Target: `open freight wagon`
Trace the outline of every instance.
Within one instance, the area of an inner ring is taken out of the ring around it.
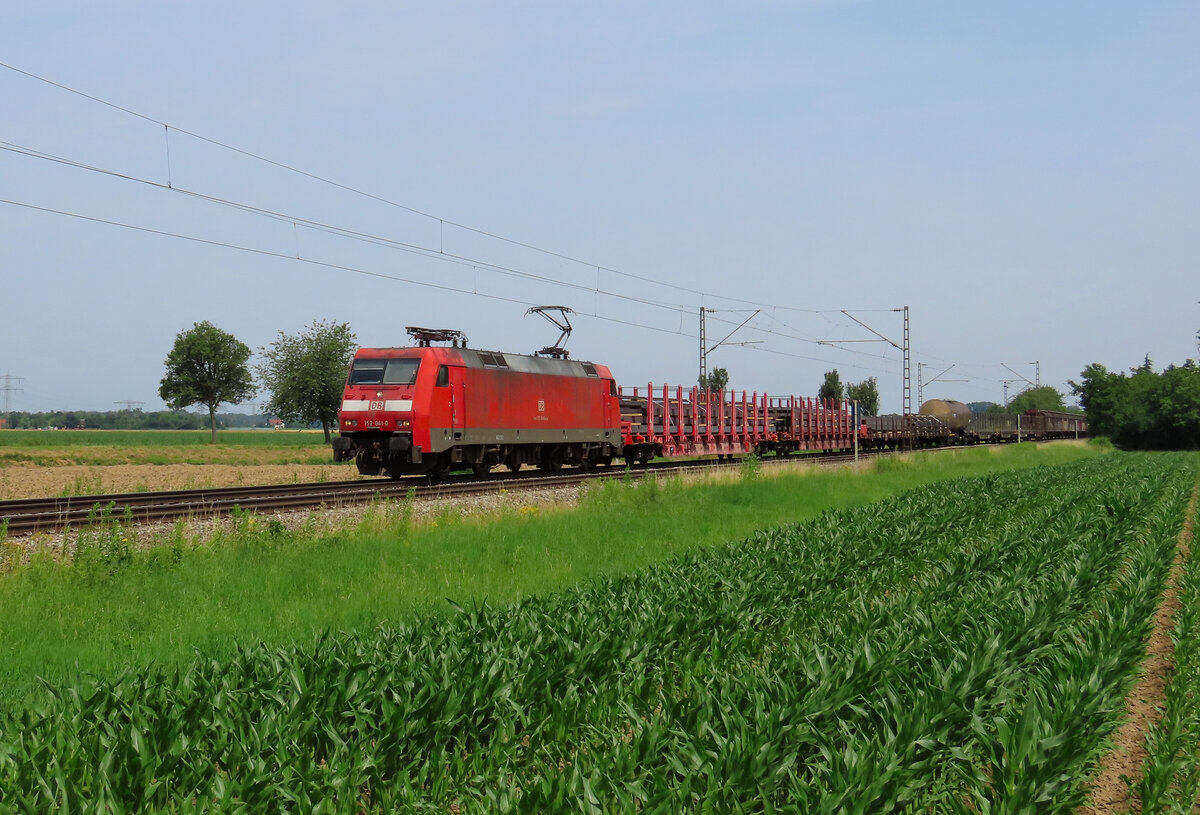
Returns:
[[[765,394],[690,388],[650,385],[645,388],[618,388],[621,415],[624,459],[629,462],[645,462],[653,458],[738,455],[746,453],[786,455],[801,451],[833,451],[853,449],[855,429],[852,406],[848,401],[790,396],[772,397]]]

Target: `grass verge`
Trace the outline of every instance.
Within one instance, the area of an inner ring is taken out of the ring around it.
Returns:
[[[365,631],[422,613],[451,610],[448,600],[464,605],[484,600],[496,605],[567,586],[591,577],[629,572],[693,548],[744,538],[756,530],[811,518],[826,510],[863,505],[924,484],[961,477],[1067,462],[1099,454],[1094,448],[1066,444],[919,454],[885,459],[861,471],[803,469],[745,470],[737,480],[691,486],[678,481],[610,482],[589,488],[575,511],[549,511],[521,507],[485,521],[447,514],[416,526],[406,503],[379,505],[365,511],[360,527],[331,534],[288,530],[278,523],[243,514],[230,530],[211,540],[187,539],[180,528],[168,545],[138,552],[135,529],[110,519],[80,533],[76,555],[69,563],[46,557],[0,574],[0,708],[20,708],[36,694],[39,678],[60,686],[82,672],[104,676],[151,663],[167,666],[189,660],[195,650],[220,658],[235,652],[238,643],[285,644],[310,641],[324,631]]]

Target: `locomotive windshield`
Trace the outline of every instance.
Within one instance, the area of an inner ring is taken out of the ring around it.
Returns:
[[[420,362],[419,358],[363,359],[354,360],[349,377],[349,385],[410,385],[414,383]]]

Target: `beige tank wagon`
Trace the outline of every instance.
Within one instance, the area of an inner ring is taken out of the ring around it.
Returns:
[[[926,400],[920,407],[919,414],[925,416],[932,416],[938,419],[952,431],[959,432],[965,430],[972,415],[970,408],[965,404],[959,401],[936,399]]]

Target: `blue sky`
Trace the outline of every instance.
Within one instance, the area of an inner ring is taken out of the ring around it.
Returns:
[[[1200,312],[1200,5],[1191,2],[966,4],[954,2],[632,3],[353,3],[23,2],[6,2],[0,37],[0,228],[0,372],[15,389],[1,395],[15,410],[107,410],[128,399],[154,410],[165,358],[178,332],[207,319],[257,350],[318,320],[348,321],[362,345],[405,345],[405,325],[458,328],[478,347],[527,353],[556,339],[554,327],[524,312],[532,304],[564,304],[575,309],[571,355],[609,364],[622,384],[694,383],[699,367],[699,307],[707,307],[710,346],[757,310],[745,327],[709,356],[738,389],[811,395],[834,367],[846,383],[877,376],[885,412],[901,409],[901,352],[885,343],[824,344],[875,337],[841,310],[901,344],[901,306],[910,306],[914,403],[921,370],[925,397],[1002,401],[1005,380],[1035,379],[1062,389],[1092,361],[1123,370],[1150,356],[1158,367],[1196,357]]]

